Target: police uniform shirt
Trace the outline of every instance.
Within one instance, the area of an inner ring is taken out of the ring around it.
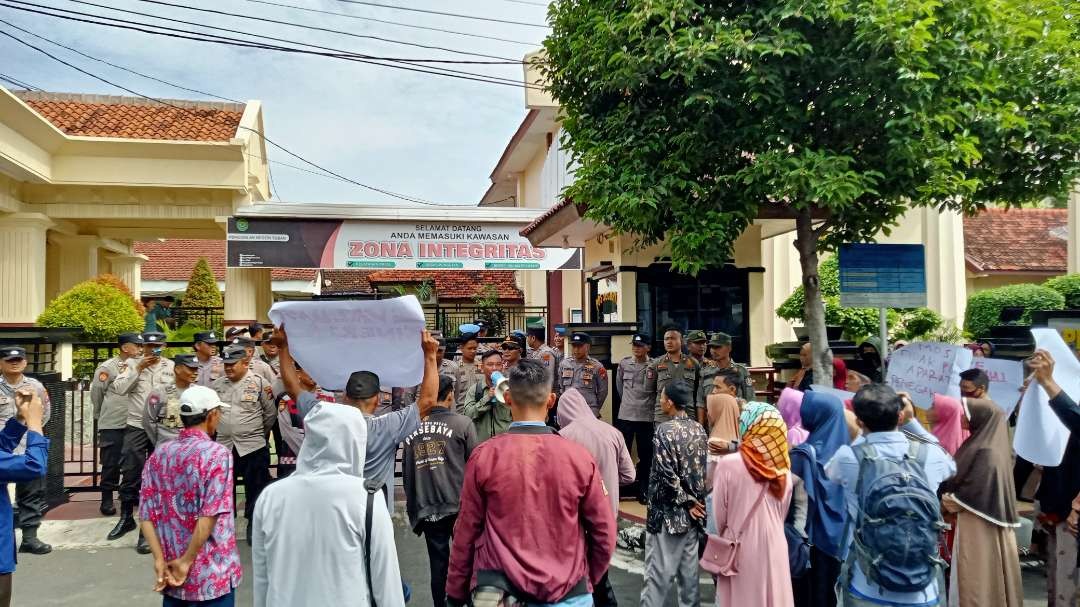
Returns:
[[[173,361],[166,358],[160,358],[158,362],[152,366],[139,371],[138,366],[142,359],[133,359],[128,362],[133,368],[129,375],[117,378],[113,383],[117,391],[128,395],[126,425],[137,428],[143,428],[143,420],[146,400],[150,392],[158,388],[175,382]]]
[[[609,390],[606,370],[600,362],[591,357],[587,357],[582,363],[573,358],[567,358],[560,363],[558,380],[561,394],[570,388],[576,388],[584,397],[586,401],[595,414],[599,414],[600,409],[606,399]]]
[[[647,374],[650,361],[647,357],[644,362],[639,362],[632,356],[626,356],[618,365],[615,382],[616,388],[621,397],[621,401],[618,419],[636,422],[652,422],[654,401],[653,396],[648,390],[647,383]]]
[[[529,351],[527,358],[540,361],[550,370],[553,370],[557,368],[557,356],[555,350],[546,344],[542,344],[539,348],[533,349]]]
[[[212,356],[206,361],[199,360],[199,367],[197,376],[195,382],[196,385],[211,387],[214,381],[224,376],[224,366],[223,359],[218,356]]]
[[[250,364],[250,370],[264,379],[268,385],[273,385],[274,381],[277,376],[274,372],[270,365],[258,357],[252,357]]]
[[[455,410],[460,413],[464,405],[467,394],[470,388],[479,380],[483,379],[484,375],[479,357],[477,357],[472,364],[467,363],[463,360],[455,361],[450,374],[454,379]]]
[[[696,394],[700,372],[698,363],[691,357],[683,355],[677,363],[672,359],[669,353],[650,361],[646,376],[646,391],[653,395],[654,405],[654,423],[661,423],[672,419],[661,412],[660,401],[663,390],[671,381],[683,379],[690,387],[692,395]],[[696,406],[692,403],[687,412],[691,419],[696,420]]]
[[[217,441],[230,450],[234,448],[241,457],[267,446],[266,438],[277,416],[277,409],[271,385],[264,378],[249,370],[239,381],[233,382],[226,377],[219,378],[211,386],[217,393],[222,402],[229,404],[230,408],[223,410],[217,433]]]
[[[124,359],[118,356],[109,359],[98,367],[91,385],[91,400],[94,405],[94,415],[99,430],[121,430],[127,425],[128,405],[128,395],[117,390],[117,385],[122,385],[136,372],[135,366],[138,359]],[[118,384],[115,382],[121,378],[125,379]]]
[[[16,417],[17,411],[15,396],[20,389],[28,387],[34,390],[39,396],[44,407],[43,426],[51,419],[51,400],[46,389],[42,383],[36,379],[23,375],[20,381],[13,385],[8,383],[4,377],[0,374],[0,424],[5,424],[9,419]],[[24,435],[14,453],[21,454],[25,452],[26,439]]]
[[[146,409],[143,419],[143,427],[152,444],[156,447],[168,441],[175,439],[183,428],[183,424],[180,414],[180,397],[183,392],[175,383],[153,389],[147,398]]]
[[[276,356],[272,358],[262,355],[262,360],[268,364],[275,377],[279,377],[281,372],[280,369],[280,357]]]

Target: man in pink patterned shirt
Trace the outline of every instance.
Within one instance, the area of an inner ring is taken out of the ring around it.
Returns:
[[[235,603],[234,589],[240,584],[242,569],[236,545],[232,502],[233,490],[232,457],[228,449],[209,438],[216,431],[222,412],[228,405],[221,402],[214,390],[201,386],[193,386],[186,389],[180,396],[180,414],[184,427],[177,438],[154,451],[144,467],[140,511],[142,530],[154,556],[155,590],[163,593],[163,607],[232,607]]]

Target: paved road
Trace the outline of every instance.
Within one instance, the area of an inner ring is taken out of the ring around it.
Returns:
[[[152,571],[149,558],[133,552],[134,533],[123,539],[124,547],[101,547],[107,544],[98,540],[108,530],[110,521],[80,521],[74,526],[49,528],[45,539],[70,548],[59,549],[44,557],[22,555],[15,578],[15,605],[98,607],[147,607],[161,605],[161,599],[151,591]],[[413,589],[412,605],[422,606],[431,605],[426,550],[423,541],[398,522],[396,529],[398,551],[403,572]],[[637,605],[641,587],[640,560],[620,553],[610,575],[621,605]],[[1026,607],[1045,605],[1045,581],[1041,572],[1025,571]],[[240,550],[246,573],[238,595],[237,605],[251,605],[250,552],[244,544]],[[702,605],[711,605],[713,600],[712,583],[701,583]]]

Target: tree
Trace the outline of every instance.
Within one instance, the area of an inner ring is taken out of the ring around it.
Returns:
[[[145,307],[139,299],[135,298],[129,287],[117,276],[109,273],[105,273],[93,278],[95,282],[115,287],[129,297],[133,306],[140,317],[144,315],[146,311]]]
[[[84,338],[97,342],[115,342],[119,333],[130,332],[141,332],[143,328],[143,320],[131,304],[130,296],[111,285],[89,280],[76,285],[50,302],[37,320],[37,324],[44,327],[82,327]]]
[[[1078,173],[1076,160],[1080,147],[1080,91],[1076,0],[758,0],[751,2],[564,0],[548,9],[552,29],[542,66],[550,91],[563,107],[564,144],[577,164],[576,180],[563,195],[587,207],[586,216],[648,245],[667,239],[674,269],[690,273],[726,262],[734,241],[760,213],[794,218],[806,305],[804,316],[815,350],[814,373],[823,382],[832,375],[818,275],[818,253],[848,242],[871,241],[910,208],[923,206],[972,213],[991,203],[1013,206],[1050,196],[1061,196]]]
[[[219,308],[223,306],[223,300],[215,278],[205,258],[200,258],[194,267],[191,275],[182,301],[184,307],[193,308]]]

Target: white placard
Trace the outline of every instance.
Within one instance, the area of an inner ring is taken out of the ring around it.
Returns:
[[[811,388],[812,391],[821,393],[830,394],[837,397],[843,402],[854,399],[855,393],[827,386],[812,383]]]
[[[1023,382],[1023,364],[1019,361],[1000,359],[977,357],[972,360],[972,368],[978,368],[984,370],[989,378],[989,398],[1002,408],[1007,416],[1011,414],[1020,398],[1020,392]]]
[[[959,397],[959,373],[969,368],[972,360],[972,352],[965,348],[949,344],[933,342],[913,342],[894,352],[890,358],[887,371],[886,383],[898,391],[908,392],[916,406],[925,409],[931,408],[934,393]]]
[[[275,303],[268,314],[275,327],[284,324],[288,337],[290,353],[317,382],[323,389],[343,390],[351,373],[362,370],[371,371],[378,375],[383,386],[408,387],[418,385],[423,377],[424,357],[421,345],[421,335],[425,325],[423,310],[414,295],[371,301],[300,301]]]
[[[1045,466],[1056,466],[1060,464],[1064,455],[1070,434],[1069,430],[1064,426],[1050,407],[1048,395],[1037,382],[1032,381],[1021,403],[1014,438],[1014,449],[1019,456],[1032,463]],[[1065,393],[1074,396],[1080,393],[1080,363],[1058,331],[1050,328],[1037,328],[1031,330],[1037,349],[1045,349],[1055,360],[1054,379]]]

